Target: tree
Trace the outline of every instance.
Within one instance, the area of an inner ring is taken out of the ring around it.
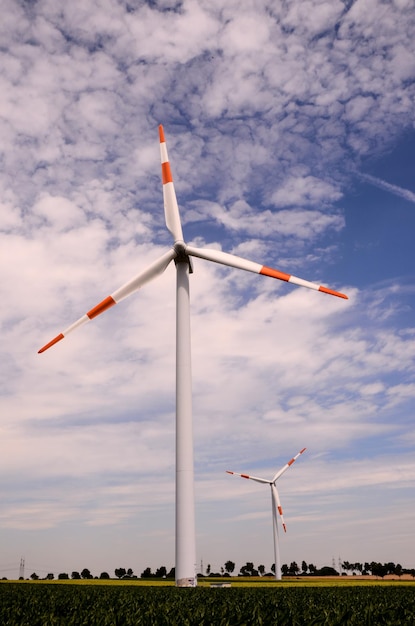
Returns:
[[[235,563],[229,560],[227,561],[226,561],[224,565],[225,571],[229,574],[233,573],[233,572],[235,568]]]
[[[294,561],[290,563],[289,571],[290,575],[297,575],[299,572],[300,571],[298,566],[296,562]]]
[[[69,579],[69,575],[66,573],[59,573],[58,575],[58,579],[61,580],[67,580]]]
[[[258,567],[258,572],[259,572],[261,576],[263,576],[265,572],[265,566],[262,564],[261,563]]]
[[[312,575],[316,574],[317,570],[316,566],[312,563],[310,563],[308,567],[310,574],[312,574]]]
[[[153,577],[153,575],[150,567],[148,567],[142,572],[141,577],[142,578],[149,578]]]
[[[114,572],[117,577],[118,578],[120,579],[124,577],[126,574],[127,573],[125,568],[116,568]]]
[[[39,577],[36,573],[32,573],[30,577],[33,580],[38,580],[39,578]]]
[[[363,568],[363,564],[359,562],[355,563],[354,563],[353,567],[354,571],[358,571],[361,575],[362,574]]]
[[[53,580],[54,578],[54,574],[52,573],[48,573],[46,577],[45,576],[45,580]]]
[[[374,576],[378,576],[382,578],[386,575],[388,570],[386,565],[382,565],[381,563],[373,562],[371,562],[371,569],[372,573]]]
[[[99,578],[102,579],[108,579],[106,580],[110,579],[110,577],[108,573],[107,572],[103,572],[101,573]]]
[[[71,578],[74,580],[80,580],[81,578],[81,576],[79,572],[75,571],[73,571],[71,575]]]
[[[330,566],[324,566],[316,572],[318,576],[339,576],[339,574],[336,569]]]
[[[211,570],[211,566],[212,565],[208,564],[206,570],[206,574],[209,575]]]
[[[251,576],[256,575],[258,574],[257,570],[254,569],[254,564],[251,562],[247,562],[245,565],[240,568],[240,571],[241,575],[246,576]]]
[[[167,575],[167,570],[165,566],[161,566],[156,570],[155,577],[160,578],[165,578]]]
[[[170,571],[168,572],[167,577],[168,578],[173,578],[174,580],[175,576],[175,567],[172,567]]]
[[[81,571],[81,577],[84,579],[92,579],[93,577],[91,574],[89,569],[85,568]]]
[[[308,569],[308,567],[307,563],[303,560],[302,562],[301,569],[303,574],[306,574]]]

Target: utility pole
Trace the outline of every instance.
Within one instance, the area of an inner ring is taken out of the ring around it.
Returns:
[[[25,565],[25,561],[24,557],[21,557],[20,561],[19,572],[19,579],[23,579],[24,581],[24,573]]]

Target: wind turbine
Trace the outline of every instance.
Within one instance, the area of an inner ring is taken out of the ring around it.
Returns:
[[[273,527],[274,549],[275,579],[280,581],[282,577],[279,546],[279,539],[277,517],[277,511],[279,513],[284,532],[286,532],[286,527],[283,516],[283,513],[277,488],[275,483],[282,475],[296,460],[299,456],[305,452],[306,448],[304,448],[296,455],[277,472],[272,479],[272,480],[256,477],[227,470],[228,474],[236,475],[246,479],[252,480],[261,483],[270,485],[271,489],[272,511]]]
[[[165,221],[174,241],[174,245],[157,260],[98,304],[40,349],[40,354],[61,340],[77,328],[88,322],[133,293],[164,272],[173,259],[175,263],[177,276],[176,289],[176,532],[175,541],[176,555],[175,560],[176,586],[191,587],[197,584],[196,571],[193,450],[192,401],[190,330],[189,276],[193,271],[190,257],[196,257],[231,267],[260,274],[347,299],[346,295],[269,267],[218,250],[200,249],[186,244],[183,237],[181,222],[165,139],[163,127],[159,125],[159,133]]]

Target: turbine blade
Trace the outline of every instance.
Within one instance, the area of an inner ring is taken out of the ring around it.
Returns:
[[[38,353],[42,353],[57,343],[74,330],[88,322],[136,291],[148,282],[155,278],[159,275],[164,272],[171,260],[176,256],[176,252],[171,249],[145,270],[136,276],[98,304],[61,333],[40,349]]]
[[[183,236],[179,211],[168,155],[163,126],[161,124],[159,128],[160,148],[164,205],[165,217],[166,224],[174,239],[174,242],[183,241]]]
[[[232,471],[226,470],[226,473],[239,476],[243,478],[252,480],[260,483],[267,484],[271,484],[271,481],[270,481],[266,479],[256,477],[244,474],[237,473]]]
[[[331,295],[345,299],[349,299],[347,295],[317,284],[260,264],[244,259],[235,255],[212,249],[201,249],[190,246],[186,246],[186,254],[211,261],[224,265],[264,275],[300,286],[305,287]]]
[[[297,458],[305,452],[306,448],[304,448],[287,463],[277,472],[272,480],[273,484],[296,460]]]
[[[280,516],[284,532],[286,532],[286,525],[284,520],[282,507],[281,504],[279,497],[278,491],[274,484],[272,484],[271,487],[273,495],[275,499],[276,505],[277,510]]]

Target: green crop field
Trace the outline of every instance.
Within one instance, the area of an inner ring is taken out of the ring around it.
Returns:
[[[155,625],[166,626],[257,626],[261,625],[294,626],[343,625],[370,626],[415,626],[415,586],[410,583],[362,585],[303,585],[285,584],[281,585],[243,586],[237,585],[224,589],[199,586],[195,589],[178,589],[171,585],[113,584],[45,582],[5,582],[0,585],[0,625],[5,626],[151,626]]]

